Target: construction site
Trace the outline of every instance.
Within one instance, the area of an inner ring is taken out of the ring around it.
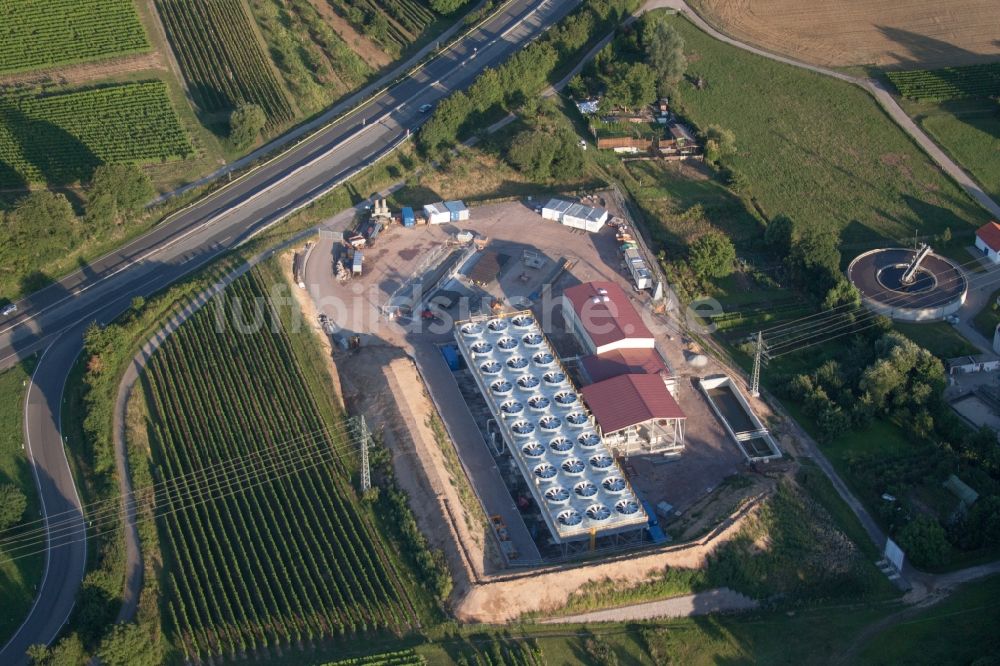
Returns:
[[[326,231],[293,261],[294,278],[310,301],[311,314],[328,337],[348,408],[375,415],[373,425],[391,441],[397,469],[428,534],[480,583],[499,573],[611,558],[642,549],[665,555],[710,532],[730,517],[735,500],[752,496],[772,480],[764,475],[734,496],[727,481],[781,460],[781,451],[765,424],[762,404],[745,396],[745,385],[676,328],[670,313],[670,289],[614,190],[580,198],[524,199],[469,208],[459,201],[389,208],[384,199],[376,199],[351,227]]]

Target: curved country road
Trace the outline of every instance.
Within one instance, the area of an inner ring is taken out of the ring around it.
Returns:
[[[681,13],[701,30],[716,39],[741,49],[772,60],[834,78],[863,88],[872,96],[895,123],[908,134],[937,165],[960,185],[963,190],[994,217],[1000,220],[1000,205],[986,194],[980,186],[932,140],[920,129],[898,104],[891,93],[878,81],[849,75],[835,70],[798,61],[794,59],[779,55],[737,40],[719,31],[706,21],[683,0],[649,0],[644,6],[644,12],[656,9],[672,9]]]
[[[81,505],[63,446],[59,420],[63,384],[82,346],[82,334],[89,322],[109,322],[129,307],[132,297],[152,294],[296,212],[393,150],[428,119],[418,107],[438,102],[453,91],[467,88],[482,69],[497,65],[574,9],[580,0],[509,0],[462,38],[388,88],[283,153],[163,221],[146,234],[76,272],[18,302],[18,314],[0,319],[0,368],[8,367],[34,352],[44,352],[32,378],[25,409],[26,451],[36,479],[49,539],[42,582],[29,616],[0,652],[0,664],[23,664],[30,644],[53,642],[71,612],[82,580],[86,557],[86,540]],[[60,531],[51,530],[50,516],[59,523]],[[135,551],[130,566],[142,566]],[[133,569],[126,578],[136,582]]]

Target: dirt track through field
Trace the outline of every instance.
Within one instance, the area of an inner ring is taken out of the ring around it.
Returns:
[[[50,81],[68,85],[77,85],[138,72],[153,70],[165,71],[167,68],[158,52],[154,51],[149,53],[95,62],[84,63],[44,70],[37,70],[0,77],[0,86],[28,84]]]
[[[911,68],[938,67],[991,61],[999,58],[1000,12],[995,0],[830,0],[824,2],[804,2],[800,0],[695,0],[692,4],[711,23],[735,37],[774,52],[807,62],[827,66],[868,65]]]

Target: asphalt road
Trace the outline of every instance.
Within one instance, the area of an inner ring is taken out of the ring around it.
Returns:
[[[86,546],[79,498],[63,448],[59,419],[62,392],[69,369],[82,348],[82,333],[90,321],[109,322],[126,309],[134,296],[149,296],[304,206],[399,144],[428,117],[419,111],[421,104],[434,104],[455,90],[467,88],[482,69],[499,64],[573,9],[579,0],[514,0],[498,14],[404,80],[266,164],[165,220],[144,236],[19,302],[17,315],[0,320],[0,369],[8,367],[30,354],[43,351],[27,395],[25,426],[28,453],[36,478],[45,514],[78,524],[82,528],[52,539],[38,596],[28,618],[0,653],[0,664],[22,664],[27,646],[53,641],[72,610],[84,570]]]

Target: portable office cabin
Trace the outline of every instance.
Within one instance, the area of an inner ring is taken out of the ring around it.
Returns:
[[[624,255],[628,268],[638,289],[649,289],[652,285],[652,276],[646,264],[636,248],[630,248],[625,250]]]
[[[363,259],[363,254],[361,250],[356,250],[353,256],[352,271],[354,275],[362,275]]]
[[[415,216],[412,207],[403,207],[401,211],[401,217],[403,226],[408,228],[415,226]]]
[[[443,205],[449,213],[451,222],[468,220],[471,217],[468,209],[462,201],[458,200],[453,200],[451,201],[445,201]]]
[[[541,209],[542,218],[557,221],[567,226],[585,230],[589,232],[598,232],[610,216],[606,210],[582,205],[557,199],[552,199]]]
[[[442,224],[451,221],[451,214],[443,202],[436,202],[438,203],[428,204],[422,208],[429,224]]]

